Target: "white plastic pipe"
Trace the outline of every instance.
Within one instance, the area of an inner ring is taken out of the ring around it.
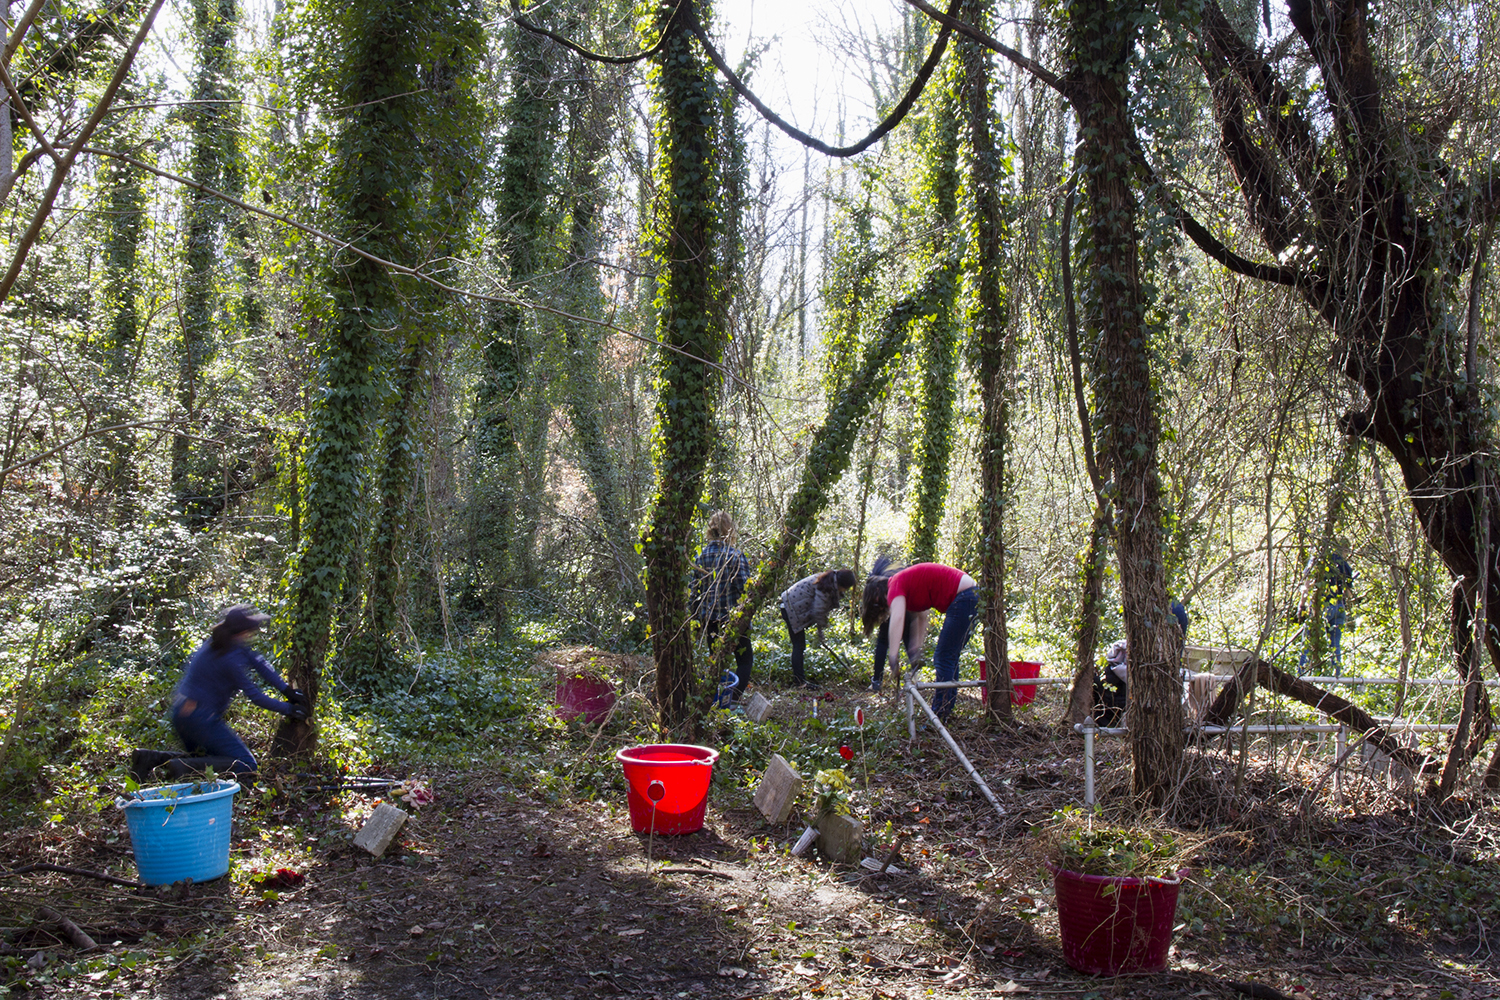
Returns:
[[[986,799],[1000,816],[1005,816],[1006,812],[989,787],[928,703],[916,689],[916,685],[908,684],[906,688],[908,695],[908,705],[920,704],[930,722],[948,745],[964,768],[971,779],[976,783]],[[915,736],[914,718],[912,724],[912,735]]]

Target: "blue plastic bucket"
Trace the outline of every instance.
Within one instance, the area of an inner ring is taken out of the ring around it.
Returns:
[[[735,672],[726,670],[722,674],[715,701],[716,706],[720,708],[727,708],[733,705],[735,697],[735,691],[738,686],[738,676]]]
[[[148,885],[166,885],[185,879],[201,883],[227,874],[233,798],[241,786],[232,780],[211,783],[193,782],[138,790],[131,799],[117,799],[117,805],[124,810],[141,881]]]

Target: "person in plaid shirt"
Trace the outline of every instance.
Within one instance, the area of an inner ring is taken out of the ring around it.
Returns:
[[[690,606],[694,618],[702,624],[706,638],[712,642],[728,622],[733,609],[743,593],[749,574],[749,565],[742,552],[735,546],[736,530],[733,520],[725,510],[718,510],[711,516],[706,532],[707,543],[695,561]],[[733,696],[737,700],[748,684],[753,664],[753,651],[748,633],[738,641],[735,652],[737,683]]]

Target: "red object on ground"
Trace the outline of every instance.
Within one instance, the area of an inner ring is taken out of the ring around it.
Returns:
[[[1053,872],[1063,956],[1068,965],[1085,974],[1110,976],[1162,970],[1166,967],[1182,873],[1170,879],[1094,876],[1061,869],[1049,862],[1047,867]]]
[[[264,875],[256,880],[256,884],[261,888],[282,891],[299,887],[305,881],[305,874],[286,868],[279,868],[275,872]]]
[[[1040,676],[1042,664],[1036,661],[1010,661],[1010,673],[1012,681],[1012,705],[1027,705],[1036,697],[1037,685],[1016,684],[1016,679],[1035,678]]]
[[[557,716],[565,721],[581,716],[589,723],[599,723],[607,716],[617,698],[612,683],[597,676],[572,672],[564,668],[558,668],[556,690]]]
[[[841,745],[838,749],[841,756],[847,761],[849,761],[853,759],[854,754],[851,748],[846,745]]]
[[[655,834],[674,835],[696,832],[703,827],[708,793],[713,767],[720,753],[712,748],[692,745],[660,744],[630,747],[617,751],[616,758],[621,763],[628,786],[627,797],[632,827],[635,832],[651,832],[653,825]],[[661,782],[660,797],[654,808],[649,790],[653,782]]]

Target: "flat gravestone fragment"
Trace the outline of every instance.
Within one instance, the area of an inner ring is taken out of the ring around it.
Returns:
[[[755,805],[766,819],[773,824],[781,824],[787,821],[801,788],[801,776],[778,753],[773,755],[753,798]]]
[[[819,833],[818,846],[823,855],[833,863],[856,865],[861,862],[863,843],[863,828],[859,821],[849,816],[836,814],[823,817],[818,824]]]
[[[745,712],[747,718],[756,723],[764,722],[769,717],[772,707],[772,703],[757,691],[751,698],[746,707]]]
[[[354,839],[354,844],[370,853],[377,858],[382,856],[409,816],[403,810],[384,802],[376,808]]]

